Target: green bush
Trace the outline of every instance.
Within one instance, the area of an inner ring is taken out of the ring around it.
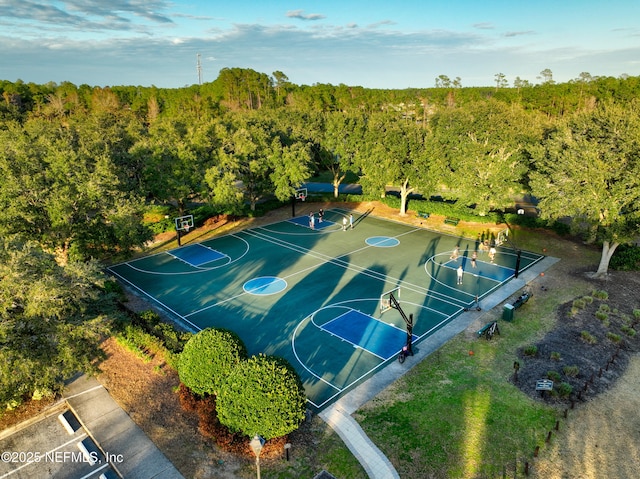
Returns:
[[[500,215],[496,213],[490,213],[481,217],[473,208],[458,205],[455,201],[439,200],[423,200],[410,198],[407,203],[407,208],[418,212],[458,218],[465,221],[470,221],[482,223],[490,223],[494,224],[501,223],[502,219]],[[401,200],[398,196],[388,195],[384,198],[380,199],[383,203],[392,208],[396,209],[400,209]]]
[[[592,296],[600,300],[607,300],[608,298],[608,292],[603,290],[595,290],[592,292]]]
[[[143,216],[143,224],[155,234],[163,233],[170,230],[175,229],[174,219],[177,214],[172,206],[162,205],[152,205],[147,207]]]
[[[152,310],[146,310],[137,314],[136,317],[137,320],[134,319],[134,323],[138,324],[146,328],[152,328],[160,322],[160,318],[159,314]]]
[[[247,357],[246,347],[237,334],[229,330],[208,328],[201,331],[190,338],[179,357],[177,363],[178,374],[182,383],[194,393],[202,396],[206,394],[211,395],[217,395],[219,389],[234,368]]]
[[[555,221],[550,225],[550,229],[560,236],[567,236],[571,233],[571,229],[570,225],[568,225],[559,221]]]
[[[586,342],[588,344],[596,344],[597,340],[592,334],[587,331],[583,330],[580,334],[582,340]]]
[[[194,226],[202,226],[207,219],[218,215],[224,213],[229,213],[216,206],[205,204],[192,209],[188,212],[194,216]]]
[[[616,249],[609,263],[610,267],[615,270],[626,271],[636,271],[640,270],[640,247],[632,245],[620,244]]]
[[[584,299],[575,299],[573,302],[573,307],[576,308],[580,309],[584,309],[586,303]]]
[[[547,372],[547,378],[554,382],[555,383],[560,381],[561,377],[560,373],[556,372],[558,371],[551,370]]]
[[[261,354],[238,364],[230,373],[220,388],[216,401],[218,420],[234,432],[238,432],[251,437],[257,434],[268,440],[286,435],[296,430],[305,418],[306,398],[303,386],[298,375],[285,359]]]
[[[156,353],[163,350],[164,346],[160,339],[148,333],[138,326],[128,323],[120,333],[116,335],[116,340],[123,346],[135,354],[146,362],[149,362]]]
[[[606,312],[602,311],[597,311],[595,315],[598,320],[604,321],[608,319],[608,315]]]
[[[530,356],[532,357],[537,355],[538,349],[536,345],[530,345],[526,347],[525,346],[523,353],[526,356]]]
[[[111,279],[104,281],[103,290],[107,293],[112,293],[119,296],[123,293],[123,289],[118,281]]]
[[[621,340],[621,336],[612,332],[608,332],[607,334],[607,338],[611,341],[615,343],[619,343]]]
[[[562,398],[566,398],[570,396],[573,390],[573,388],[570,384],[566,382],[562,382],[557,386],[556,391],[558,396]]]
[[[561,357],[561,355],[559,352],[555,352],[555,351],[550,353],[550,359],[556,361],[560,361]]]
[[[184,346],[192,335],[192,333],[181,331],[171,324],[161,321],[159,314],[152,310],[146,310],[135,315],[132,321],[134,325],[138,326],[143,329],[148,333],[156,337],[161,340],[165,347],[170,353],[175,354],[182,352]]]
[[[575,365],[569,366],[569,365],[563,367],[563,372],[566,376],[571,377],[577,377],[579,373],[579,367]]]
[[[626,326],[622,326],[621,329],[623,333],[630,337],[635,337],[636,333],[635,329],[631,328],[633,327],[628,326],[624,325]]]

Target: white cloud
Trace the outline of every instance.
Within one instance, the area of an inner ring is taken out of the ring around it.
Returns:
[[[506,37],[509,37],[526,36],[535,34],[535,32],[531,30],[526,30],[528,31],[515,31],[507,32],[503,35]]]
[[[474,28],[482,30],[492,30],[495,28],[493,24],[489,22],[481,22],[473,25]]]
[[[325,19],[327,16],[320,14],[305,14],[303,10],[293,10],[286,13],[286,17],[299,19],[307,21],[311,20],[312,21]]]

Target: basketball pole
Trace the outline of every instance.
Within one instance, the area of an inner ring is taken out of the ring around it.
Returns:
[[[293,195],[291,197],[292,216],[292,218],[294,218],[296,214],[296,208],[295,210],[296,201],[296,197],[297,196]]]
[[[516,252],[516,262],[514,272],[514,278],[518,278],[519,274],[521,258],[521,250],[510,237],[511,235],[508,234],[504,236],[506,241]],[[504,221],[507,226],[507,231],[509,232],[513,231],[511,227],[505,219]]]
[[[393,294],[393,293],[389,293],[390,306],[397,310],[398,310],[406,324],[407,330],[407,338],[406,342],[407,350],[413,356],[412,345],[412,340],[413,318],[413,314],[410,314],[408,318]]]

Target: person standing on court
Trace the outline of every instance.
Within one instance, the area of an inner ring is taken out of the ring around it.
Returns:
[[[353,229],[353,216],[351,213],[349,216],[350,229]]]
[[[343,218],[343,231],[346,231],[347,227],[347,220],[346,216],[344,217]]]
[[[458,285],[462,285],[463,277],[463,268],[461,264],[457,269],[457,283]]]
[[[319,215],[318,222],[321,223],[322,223],[324,214],[324,210],[321,208],[319,211]]]

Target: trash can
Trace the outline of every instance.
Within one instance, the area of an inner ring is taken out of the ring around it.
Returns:
[[[514,306],[510,304],[505,304],[504,306],[502,319],[509,322],[513,320],[514,312]]]

